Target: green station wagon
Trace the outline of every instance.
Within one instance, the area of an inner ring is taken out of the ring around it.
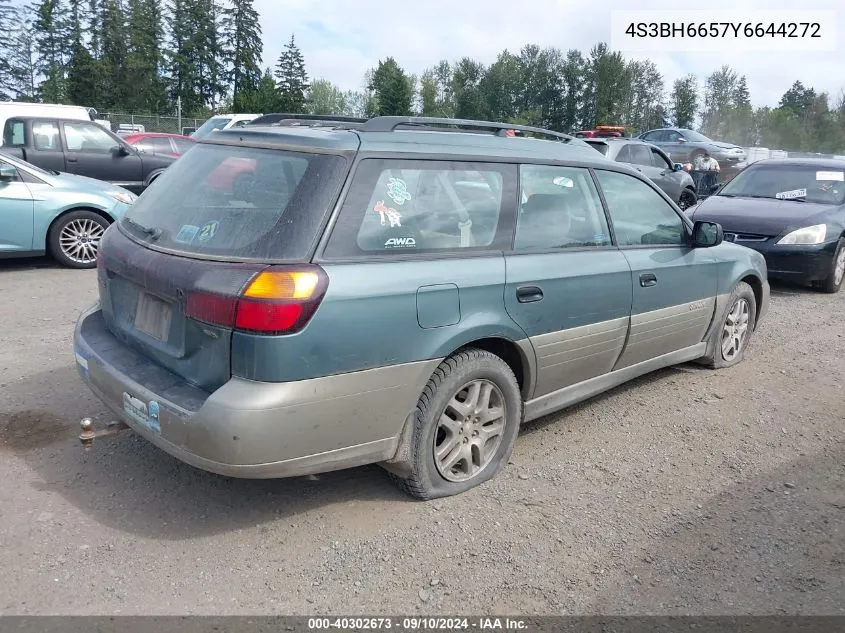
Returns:
[[[582,141],[550,131],[501,123],[406,117],[379,117],[368,120],[290,119],[218,133],[202,141],[164,173],[103,237],[98,256],[99,302],[81,316],[74,335],[77,369],[92,391],[128,426],[174,457],[205,470],[234,477],[269,478],[305,475],[373,463],[381,464],[408,494],[426,499],[459,493],[490,479],[507,464],[521,423],[568,407],[648,372],[690,360],[721,368],[740,362],[768,303],[767,267],[761,254],[725,241],[717,224],[690,221],[660,189],[629,166],[606,159]],[[208,186],[215,173],[237,169],[228,191]]]

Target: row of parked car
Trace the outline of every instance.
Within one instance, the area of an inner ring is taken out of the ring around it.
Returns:
[[[49,252],[66,266],[92,267],[101,233],[124,212],[129,205],[177,159],[198,142],[224,130],[271,125],[313,125],[322,121],[354,126],[361,120],[345,117],[300,117],[284,114],[219,115],[209,119],[190,137],[145,132],[119,136],[104,128],[84,107],[15,103],[0,103],[0,124],[3,130],[3,155],[0,159],[0,197],[5,208],[0,236],[0,255],[34,255]],[[700,205],[694,181],[684,166],[705,150],[729,166],[743,162],[744,151],[736,146],[713,141],[692,130],[669,128],[648,131],[636,138],[623,138],[619,129],[606,127],[580,134],[582,141],[613,161],[628,164],[652,181],[681,209],[699,216],[730,199],[729,209],[739,208],[737,187],[776,169],[797,170],[800,162],[773,163],[765,160],[738,181],[723,188],[721,196]],[[799,209],[803,210],[792,220],[800,224],[802,217],[819,208],[806,204],[818,192],[811,186],[806,197],[792,195],[805,189],[753,193],[753,200],[775,200],[776,212],[760,201],[742,211],[743,221],[718,216],[721,223],[729,228],[729,238],[764,250],[771,214],[791,216]],[[234,154],[210,176],[205,186],[215,193],[238,192],[253,185],[255,162]],[[839,254],[831,253],[833,263],[813,261],[812,270],[783,275],[838,289]],[[819,180],[814,183],[827,188],[823,197],[835,202],[841,190],[840,181]],[[839,161],[829,169],[817,169],[819,175],[841,176]],[[780,259],[775,271],[787,268]],[[750,219],[759,209],[762,219]],[[810,164],[803,172],[813,171]],[[788,193],[788,204],[782,204]]]

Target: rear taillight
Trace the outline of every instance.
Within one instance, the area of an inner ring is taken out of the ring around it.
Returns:
[[[278,267],[269,267],[254,275],[237,296],[228,296],[205,292],[193,292],[188,296],[186,312],[189,317],[203,322],[248,332],[264,334],[292,334],[303,329],[315,312],[325,294],[328,284],[328,277],[322,269],[316,266]]]

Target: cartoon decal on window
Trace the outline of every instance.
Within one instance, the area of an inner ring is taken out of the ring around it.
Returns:
[[[402,206],[407,201],[411,200],[411,194],[407,191],[407,186],[404,180],[397,178],[390,178],[387,184],[387,191],[388,195],[398,206]]]
[[[401,216],[396,209],[386,206],[383,200],[379,200],[375,205],[373,210],[380,215],[381,225],[384,226],[389,222],[389,227],[401,227]]]

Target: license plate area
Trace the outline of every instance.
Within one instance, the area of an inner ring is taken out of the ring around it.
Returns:
[[[166,342],[169,337],[172,319],[172,308],[170,304],[147,293],[142,292],[139,296],[134,322],[135,329],[161,342]]]
[[[157,402],[146,403],[126,392],[122,394],[124,412],[132,420],[158,433],[161,432],[159,417],[160,413],[160,409]]]

